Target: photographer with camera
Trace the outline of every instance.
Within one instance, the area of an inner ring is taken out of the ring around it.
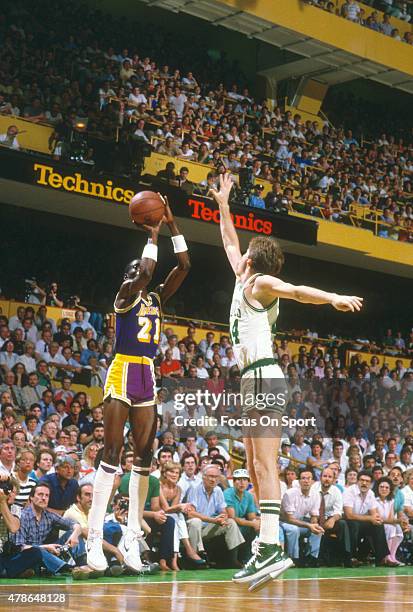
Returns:
[[[25,279],[25,297],[24,302],[32,304],[45,304],[46,298],[46,292],[37,284],[37,280],[34,278],[29,279]]]
[[[264,190],[264,186],[260,184],[256,184],[253,189],[253,192],[249,195],[248,202],[248,206],[261,209],[266,209],[265,202],[262,196]]]
[[[108,546],[108,542],[115,547],[117,547],[122,537],[125,535],[128,518],[129,504],[129,499],[121,493],[117,493],[114,497],[112,505],[113,512],[105,517],[105,521],[103,531],[104,543],[103,548],[105,552],[109,551]],[[148,556],[150,550],[143,537],[139,539],[139,547],[142,560],[142,568],[139,573],[144,575],[157,573],[159,570],[159,564],[150,562]],[[145,520],[142,520],[142,529],[146,534],[150,533],[150,529]],[[113,558],[109,570],[113,571]],[[130,574],[130,568],[125,568]],[[114,556],[119,560],[118,555]]]
[[[71,572],[74,565],[83,566],[76,569],[77,578],[83,572],[88,576],[90,572],[83,565],[85,550],[84,542],[79,536],[87,537],[87,531],[78,523],[47,510],[50,496],[50,489],[48,485],[40,482],[32,489],[29,500],[29,505],[21,511],[20,525],[13,538],[15,546],[22,552],[34,546],[41,554],[41,565],[47,569],[53,575]],[[57,530],[64,530],[64,535],[59,538],[53,536]]]
[[[0,577],[15,578],[27,578],[34,575],[34,568],[39,567],[42,561],[41,553],[36,547],[29,547],[22,551],[18,550],[12,542],[11,536],[19,531],[20,523],[21,508],[14,503],[15,497],[18,492],[19,488],[17,481],[12,477],[3,477],[0,481]]]

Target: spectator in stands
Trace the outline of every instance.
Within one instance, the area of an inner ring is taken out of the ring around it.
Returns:
[[[346,489],[343,495],[344,516],[348,524],[350,532],[353,559],[358,558],[358,555],[362,554],[359,548],[360,541],[363,537],[368,537],[372,540],[376,562],[376,564],[393,565],[387,558],[390,553],[386,542],[386,538],[383,524],[383,520],[380,516],[377,509],[377,503],[373,493],[370,489],[372,482],[372,475],[368,472],[363,470],[358,473],[357,480],[357,484],[351,486]]]
[[[264,186],[261,184],[257,184],[254,188],[254,192],[250,195],[248,201],[248,205],[254,208],[256,208],[265,209],[266,207],[265,202],[262,196],[264,190]]]
[[[45,475],[41,479],[38,484],[46,484],[49,490],[48,502],[48,506],[51,511],[61,515],[68,509],[71,504],[75,503],[79,487],[77,482],[74,477],[74,463],[73,459],[67,456],[62,456],[55,462],[55,473]]]
[[[396,566],[400,565],[396,558],[396,552],[403,539],[403,533],[400,524],[404,516],[403,511],[395,512],[394,492],[394,486],[391,480],[387,477],[383,477],[378,480],[376,487],[377,493],[376,499],[377,505],[377,510],[379,515],[383,521],[389,553],[386,561]]]
[[[180,463],[168,462],[162,465],[160,483],[160,504],[165,513],[173,517],[175,522],[174,541],[174,555],[169,566],[172,570],[179,571],[177,559],[181,542],[183,544],[187,558],[196,568],[200,568],[206,564],[205,560],[201,558],[193,548],[190,543],[185,518],[189,511],[194,508],[189,504],[181,502],[182,498],[182,491],[177,483],[180,477],[181,468]],[[168,565],[165,559],[161,558],[160,563],[161,569],[168,569]]]
[[[40,567],[42,560],[41,551],[35,547],[31,547],[21,551],[13,550],[12,543],[12,536],[19,531],[20,525],[21,507],[14,503],[15,497],[18,490],[18,484],[14,478],[10,478],[4,487],[0,489],[0,577],[15,578],[28,578],[34,575],[36,567]]]
[[[11,439],[9,438],[2,438],[0,445],[0,476],[4,476],[8,477],[11,476],[12,472],[15,468],[16,449]]]
[[[184,452],[181,461],[182,468],[182,473],[178,482],[178,484],[182,492],[182,500],[185,500],[188,492],[191,487],[196,485],[200,483],[201,479],[201,474],[196,473],[197,469],[197,457],[194,453],[190,453]]]
[[[18,485],[18,492],[15,498],[15,503],[21,507],[25,506],[29,498],[31,491],[36,484],[36,482],[30,475],[33,470],[35,462],[35,452],[28,448],[23,447],[19,451],[16,457],[16,468],[13,475]]]
[[[240,548],[239,555],[239,559],[243,564],[247,561],[250,555],[250,545],[260,528],[260,519],[257,515],[257,510],[253,496],[247,489],[250,482],[248,471],[244,469],[236,469],[233,474],[233,486],[229,487],[224,490],[224,498],[227,505],[227,511],[228,517],[234,519],[240,530],[246,542]]]
[[[320,499],[319,524],[324,530],[321,543],[321,549],[325,550],[332,541],[337,541],[338,546],[336,554],[340,555],[345,567],[352,567],[350,535],[346,521],[342,519],[343,509],[343,500],[341,490],[334,484],[335,478],[334,471],[329,467],[325,467],[321,473],[320,482],[315,482],[311,490],[320,492]],[[328,559],[331,563],[331,555],[328,555]]]
[[[8,147],[15,150],[19,150],[20,146],[18,141],[17,136],[19,132],[17,126],[11,124],[7,129],[6,133],[0,134],[0,144],[3,146]]]
[[[164,570],[168,570],[174,556],[174,538],[175,524],[174,520],[171,516],[167,516],[165,512],[161,507],[160,502],[160,483],[159,479],[149,475],[149,485],[143,517],[152,531],[147,538],[148,547],[151,547],[155,534],[159,534],[160,538],[159,549],[159,558],[165,560]],[[126,481],[127,475],[122,478]]]
[[[64,519],[53,511],[47,510],[49,502],[50,488],[44,483],[38,483],[31,492],[29,506],[21,511],[20,526],[14,537],[14,544],[23,551],[31,546],[41,551],[42,564],[52,574],[66,573],[70,572],[70,567],[65,560],[59,558],[61,543],[69,546],[75,559],[82,555],[82,548],[79,544],[79,536],[85,534],[78,523]],[[65,530],[65,536],[58,543],[57,538],[53,538],[53,532],[58,529]],[[52,537],[56,543],[44,543]]]
[[[225,535],[226,555],[230,567],[237,567],[238,548],[245,541],[235,520],[229,517],[226,508],[226,503],[222,491],[216,484],[220,475],[219,467],[213,465],[206,465],[202,473],[202,482],[190,488],[187,497],[188,502],[196,509],[189,512],[188,528],[190,541],[196,552],[204,551],[204,543],[221,535]]]
[[[312,470],[305,468],[301,468],[299,478],[299,487],[293,487],[286,492],[282,500],[281,513],[281,524],[287,544],[288,554],[294,559],[294,563],[299,566],[306,565],[314,567],[318,565],[318,557],[320,548],[321,540],[324,530],[319,523],[320,499],[319,493],[311,488],[314,482]],[[304,552],[304,560],[300,562],[300,556],[299,541],[302,534],[308,535],[309,551]]]

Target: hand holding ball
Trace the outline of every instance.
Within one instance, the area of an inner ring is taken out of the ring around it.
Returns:
[[[129,205],[129,214],[132,221],[137,225],[145,225],[153,227],[157,226],[160,222],[165,214],[165,202],[159,194],[151,191],[143,191],[134,195]]]

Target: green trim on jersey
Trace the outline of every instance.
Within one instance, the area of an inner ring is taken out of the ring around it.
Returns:
[[[242,294],[243,300],[244,300],[248,307],[257,312],[265,312],[270,310],[278,302],[279,298],[277,297],[268,307],[264,308],[257,308],[250,304],[247,299],[244,293],[245,289],[243,289]]]
[[[252,363],[241,370],[240,374],[241,378],[247,371],[254,370],[258,368],[260,368],[271,365],[277,365],[277,360],[274,358],[263,358]]]

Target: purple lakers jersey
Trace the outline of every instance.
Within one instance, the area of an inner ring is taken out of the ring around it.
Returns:
[[[147,296],[145,300],[140,293],[132,304],[125,308],[120,309],[115,307],[116,317],[116,340],[115,353],[129,356],[154,358],[156,354],[159,342],[161,325],[161,307],[159,295],[151,292]]]

